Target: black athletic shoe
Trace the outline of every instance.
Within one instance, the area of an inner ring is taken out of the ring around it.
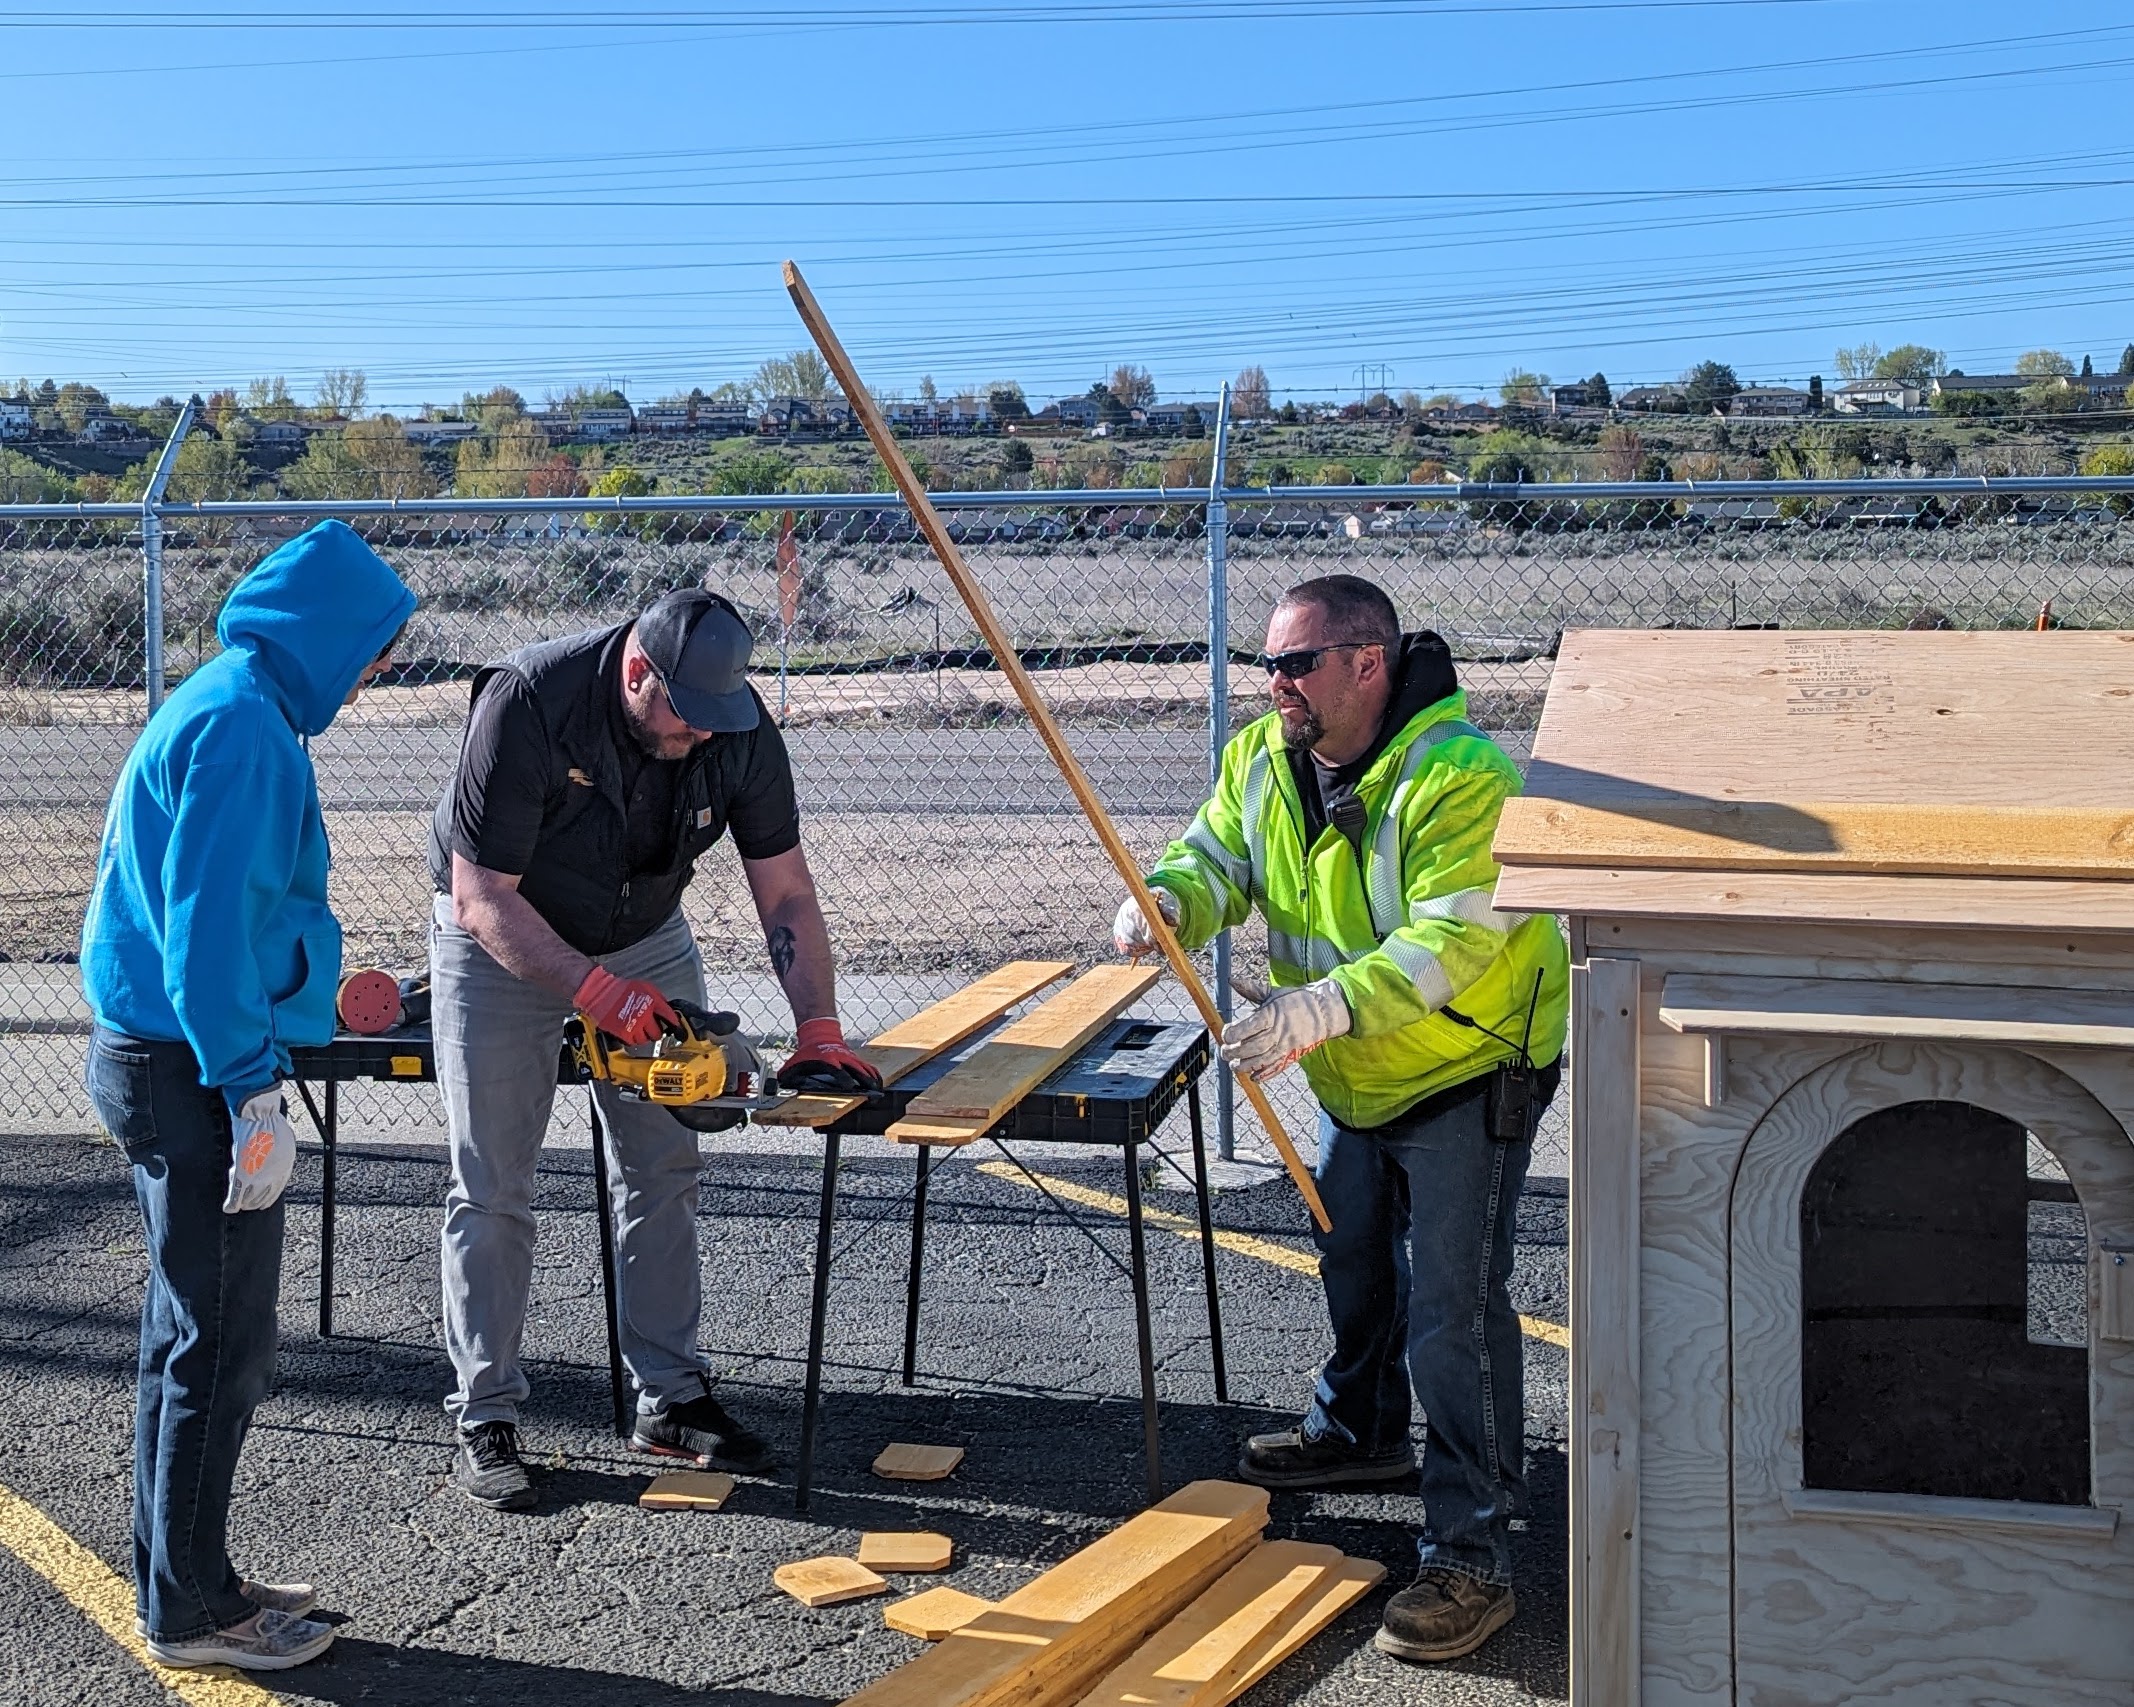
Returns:
[[[534,1506],[536,1497],[531,1478],[518,1453],[515,1424],[493,1420],[461,1429],[451,1480],[474,1502],[498,1510],[525,1510]]]
[[[700,1467],[745,1474],[757,1474],[768,1468],[773,1460],[767,1443],[745,1428],[708,1394],[670,1407],[657,1414],[639,1414],[629,1445],[633,1451],[688,1460]]]
[[[1307,1489],[1398,1481],[1414,1472],[1413,1448],[1405,1444],[1391,1452],[1372,1456],[1332,1435],[1310,1439],[1301,1427],[1248,1437],[1236,1473],[1243,1481],[1271,1489]]]
[[[1423,1568],[1413,1585],[1390,1598],[1373,1644],[1382,1652],[1414,1662],[1441,1662],[1470,1655],[1513,1618],[1517,1603],[1509,1585],[1486,1584],[1466,1574],[1441,1567]]]

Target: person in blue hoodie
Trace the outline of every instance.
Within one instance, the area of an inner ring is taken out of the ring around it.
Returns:
[[[82,945],[82,980],[94,1021],[84,1082],[100,1119],[127,1154],[150,1257],[142,1314],[133,1496],[137,1616],[150,1653],[165,1664],[281,1669],[313,1659],[333,1641],[333,1626],[311,1618],[314,1589],[241,1577],[225,1550],[234,1471],[251,1416],[273,1381],[283,1213],[280,1197],[295,1164],[295,1137],[283,1096],[292,1048],[330,1041],[341,966],[341,932],[327,902],[328,844],[306,745],[383,670],[417,600],[397,576],[347,525],[329,520],[273,552],[233,587],[216,626],[224,651],[190,676],[149,720],[114,784]]]

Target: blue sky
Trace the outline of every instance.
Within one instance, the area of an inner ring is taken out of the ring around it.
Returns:
[[[1164,396],[1206,395],[1247,362],[1264,365],[1278,394],[1338,397],[1387,372],[1393,389],[1482,391],[1515,366],[1635,384],[1713,357],[1766,384],[1831,374],[1840,343],[1925,341],[1976,373],[2044,345],[2112,367],[2134,334],[2134,19],[2118,4],[1968,0],[944,0],[896,9],[820,0],[782,7],[612,7],[606,14],[495,5],[128,10],[86,3],[0,14],[0,378],[86,378],[132,401],[279,374],[302,396],[326,367],[364,368],[376,402],[404,408],[504,381],[529,394],[611,380],[639,399],[738,377],[802,341],[776,269],[796,257],[878,392],[1019,380],[1034,397],[1079,391],[1122,360],[1149,366]]]

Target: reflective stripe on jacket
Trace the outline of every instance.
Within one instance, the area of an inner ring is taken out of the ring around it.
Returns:
[[[1498,869],[1489,851],[1504,801],[1522,788],[1517,769],[1501,749],[1465,720],[1465,693],[1457,692],[1418,711],[1356,786],[1366,811],[1361,858],[1338,828],[1328,825],[1308,851],[1303,845],[1304,816],[1274,713],[1245,728],[1227,745],[1217,790],[1148,878],[1177,898],[1184,943],[1196,948],[1258,907],[1267,921],[1272,982],[1278,989],[1329,976],[1342,988],[1353,1017],[1353,1031],[1306,1054],[1301,1065],[1321,1104],[1343,1125],[1366,1129],[1385,1124],[1425,1097],[1514,1059],[1531,1010],[1530,1054],[1538,1065],[1556,1060],[1563,1046],[1568,998],[1568,953],[1555,917],[1499,914],[1491,905]]]

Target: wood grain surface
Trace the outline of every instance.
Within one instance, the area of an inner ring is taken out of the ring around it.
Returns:
[[[1666,978],[1659,1017],[1677,1031],[1975,1041],[2134,1049],[2134,1006],[2123,993],[2034,987],[1911,983],[1863,979],[1734,977],[1683,973]]]

